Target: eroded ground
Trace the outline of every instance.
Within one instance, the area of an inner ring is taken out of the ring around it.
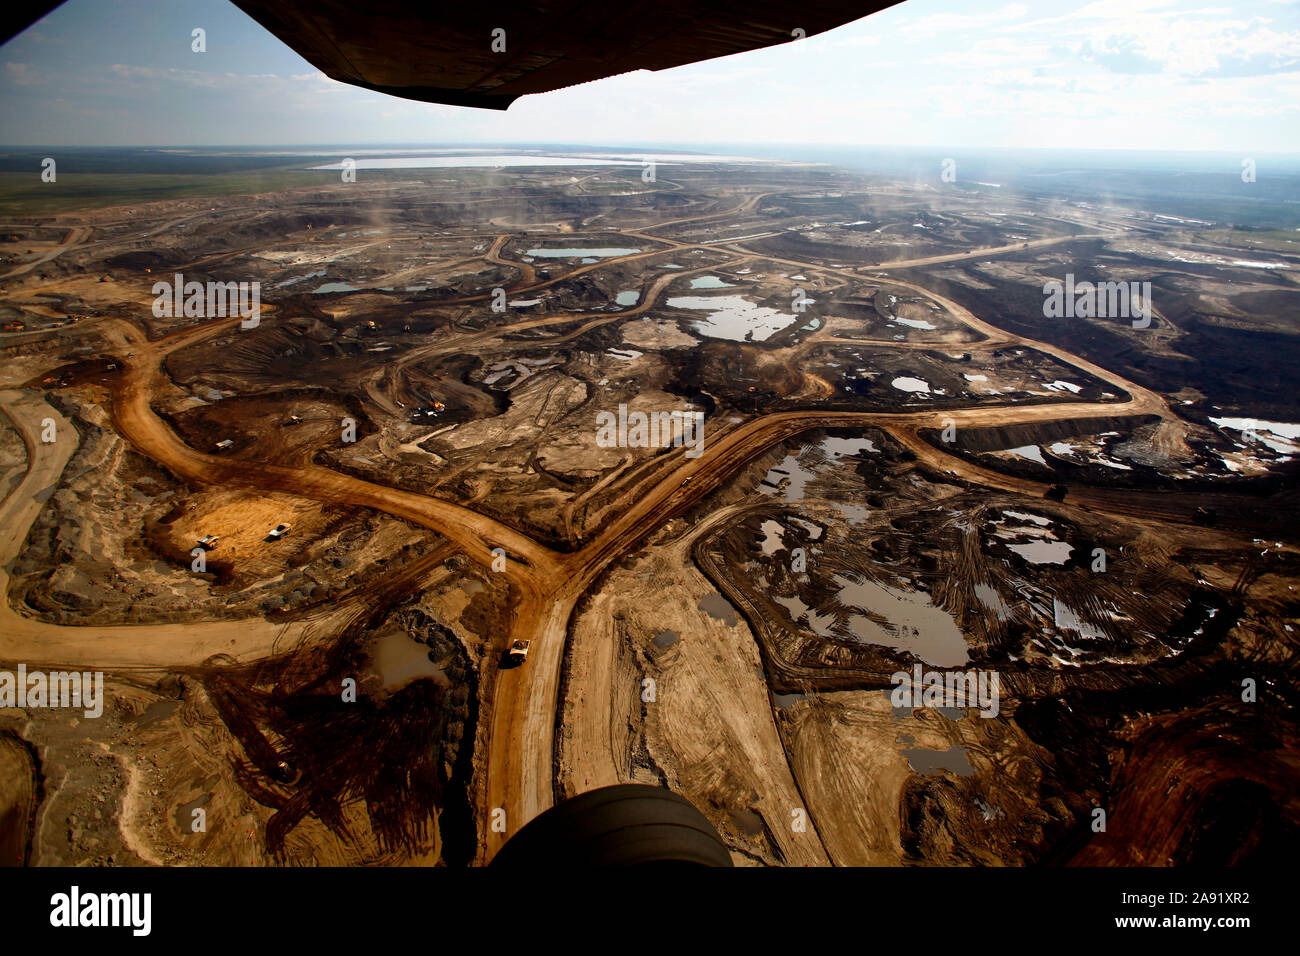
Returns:
[[[102,716],[38,707],[0,709],[0,847],[8,862],[248,864],[478,863],[557,798],[625,780],[667,785],[690,798],[720,830],[738,864],[1171,863],[1257,860],[1297,837],[1294,692],[1297,559],[1295,341],[1300,257],[1292,247],[1246,248],[1235,234],[1134,210],[866,180],[815,166],[676,167],[648,185],[634,171],[439,171],[218,201],[153,203],[5,224],[0,450],[3,665],[106,672]],[[1043,284],[1070,273],[1079,281],[1151,282],[1152,319],[1046,317]],[[996,714],[967,707],[894,707],[891,675],[916,668],[998,674]],[[184,281],[261,283],[261,320],[154,312],[153,284]],[[705,439],[694,451],[598,441],[598,414],[702,413]],[[533,641],[525,666],[502,666],[514,638]]]

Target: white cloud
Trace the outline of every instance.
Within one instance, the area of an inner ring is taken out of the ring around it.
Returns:
[[[997,9],[979,13],[942,13],[928,14],[910,22],[906,21],[896,27],[899,32],[911,39],[926,38],[944,34],[952,35],[990,27],[1021,19],[1028,14],[1029,8],[1023,3],[1011,3]]]
[[[3,64],[4,78],[8,82],[20,86],[30,86],[39,81],[36,72],[31,63],[21,62],[7,62]]]
[[[836,47],[875,47],[880,45],[882,41],[882,36],[875,34],[863,34],[859,35],[853,35],[832,39],[829,44]]]

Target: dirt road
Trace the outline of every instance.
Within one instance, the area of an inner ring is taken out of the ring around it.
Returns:
[[[315,622],[303,621],[284,627],[259,618],[231,621],[214,621],[203,624],[127,625],[108,627],[59,626],[22,616],[5,600],[0,602],[0,661],[25,663],[30,667],[53,664],[98,669],[168,668],[197,665],[215,653],[226,653],[239,660],[265,657],[296,642]],[[23,480],[8,494],[0,508],[0,593],[8,594],[9,577],[5,571],[20,552],[31,525],[77,447],[79,438],[74,427],[34,392],[0,391],[0,406],[21,434],[28,451],[29,468]],[[56,441],[47,444],[40,440],[46,419],[54,421]]]
[[[38,266],[50,261],[84,242],[90,235],[92,231],[90,227],[79,227],[71,228],[60,244],[51,248],[32,261],[16,267],[4,274],[3,278],[7,279],[26,274]]]

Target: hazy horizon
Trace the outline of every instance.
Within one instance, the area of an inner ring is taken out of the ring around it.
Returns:
[[[262,143],[186,143],[164,144],[136,143],[96,143],[0,142],[0,150],[27,150],[53,146],[75,150],[149,150],[161,152],[215,154],[228,153],[313,155],[342,150],[431,151],[484,150],[495,148],[528,148],[564,152],[587,150],[607,152],[634,152],[649,148],[686,153],[712,154],[724,151],[737,155],[742,150],[756,152],[836,150],[907,154],[958,148],[979,155],[1018,154],[1059,157],[1077,162],[1092,156],[1109,159],[1125,155],[1136,158],[1183,157],[1239,159],[1239,152],[1220,149],[1137,149],[1119,145],[1072,149],[1036,146],[1006,147],[935,142],[918,144],[808,142],[788,141],[730,142],[655,140],[604,142],[522,139],[480,140],[393,140]],[[1288,150],[1255,150],[1254,155],[1300,160],[1300,145]]]
[[[1031,6],[1000,0],[911,0],[814,37],[655,73],[641,71],[524,98],[503,112],[411,102],[331,81],[226,0],[70,0],[0,49],[0,141],[8,144],[161,147],[316,145],[421,143],[494,144],[802,144],[873,149],[1131,149],[1137,141],[1184,153],[1300,154],[1300,5],[1282,0],[1249,0],[1211,8],[1185,0],[1052,0]],[[205,29],[207,52],[191,51],[193,28]]]

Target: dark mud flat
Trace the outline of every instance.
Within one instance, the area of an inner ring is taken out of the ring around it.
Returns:
[[[45,795],[39,760],[34,747],[11,732],[0,730],[0,835],[0,866],[26,866],[33,862],[32,857],[35,815]]]

